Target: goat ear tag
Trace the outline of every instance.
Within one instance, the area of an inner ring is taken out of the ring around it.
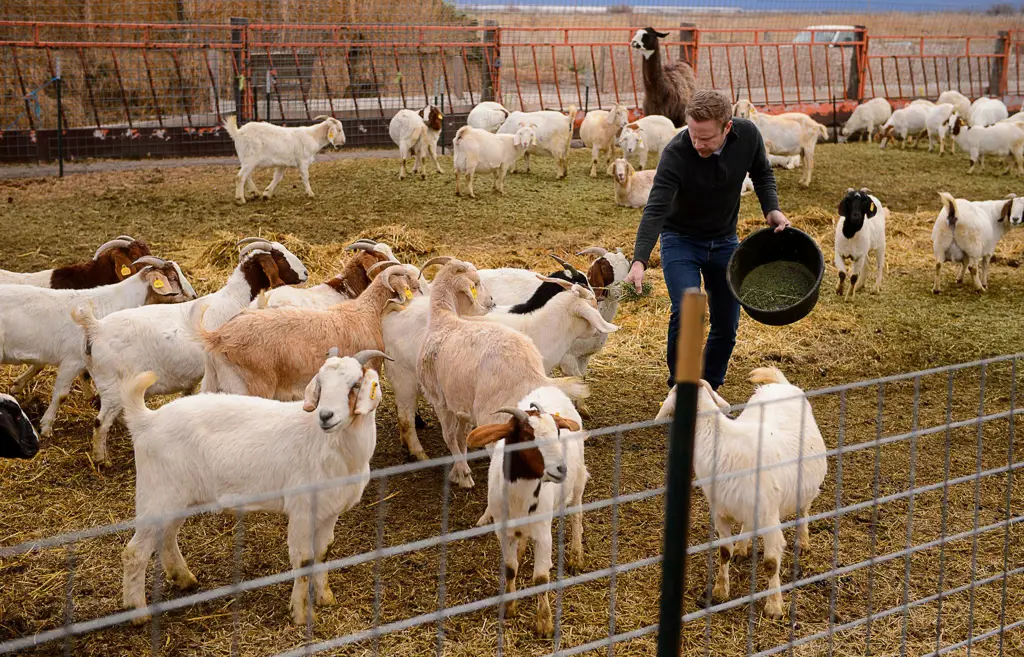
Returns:
[[[869,209],[870,212],[874,213],[876,210],[875,206],[872,202]]]
[[[377,381],[373,381],[371,386],[370,397],[371,400],[375,400],[377,393],[379,385]]]
[[[130,268],[126,265],[122,265],[120,272],[121,275],[126,277],[130,275],[132,273],[131,272]]]
[[[405,291],[405,295],[406,299],[410,300],[413,299],[413,293],[408,287]]]
[[[158,279],[152,282],[152,286],[153,288],[158,290],[163,288],[164,284],[162,280]]]
[[[470,292],[473,299],[476,300],[478,296],[478,294],[477,290],[475,286],[471,286],[470,288]]]
[[[335,130],[332,128],[330,128],[327,135],[329,140],[333,141],[335,137]]]

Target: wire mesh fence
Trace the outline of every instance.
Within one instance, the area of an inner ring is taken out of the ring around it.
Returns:
[[[283,5],[275,11],[225,13],[235,5],[224,4],[216,11],[183,10],[186,20],[159,22],[129,13],[132,22],[99,22],[118,12],[88,20],[51,20],[60,13],[11,11],[0,24],[0,83],[0,160],[55,159],[58,71],[63,94],[60,112],[69,157],[231,154],[234,148],[220,124],[225,115],[236,114],[240,121],[266,120],[289,125],[307,124],[324,114],[342,119],[351,146],[390,145],[386,124],[397,110],[435,104],[447,113],[442,143],[449,143],[472,107],[482,101],[499,101],[511,110],[610,108],[616,102],[638,111],[644,95],[643,60],[628,44],[638,24],[664,25],[671,35],[661,43],[665,59],[693,65],[699,83],[774,111],[803,110],[827,124],[847,116],[861,99],[883,96],[899,105],[917,97],[934,98],[945,89],[958,89],[972,98],[988,95],[1003,97],[1015,109],[1021,95],[1019,58],[1023,33],[1007,23],[967,22],[978,33],[939,35],[930,23],[927,36],[919,35],[912,22],[898,23],[806,26],[808,17],[790,16],[786,25],[763,27],[783,20],[777,17],[746,27],[697,16],[610,14],[616,21],[563,16],[560,22],[524,21],[519,13],[460,10],[442,4],[429,10],[420,24],[332,22],[329,14],[296,12]]]
[[[153,655],[181,650],[181,628],[209,625],[203,649],[241,654],[650,654],[656,634],[664,500],[665,422],[653,421],[592,430],[584,445],[590,478],[580,504],[567,501],[520,516],[496,508],[474,525],[485,504],[482,485],[467,493],[447,483],[453,457],[385,467],[360,475],[190,508],[174,520],[206,515],[206,532],[189,531],[202,517],[187,521],[180,545],[203,585],[197,593],[173,594],[158,571],[149,575],[147,607],[118,612],[122,548],[130,530],[164,525],[173,518],[130,520],[0,547],[7,599],[52,606],[51,623],[40,627],[18,623],[18,604],[9,604],[0,652],[22,652],[34,647],[71,654],[149,649]],[[808,408],[798,395],[730,407],[727,414],[704,407],[697,422],[693,508],[683,632],[684,654],[772,655],[777,654],[1019,654],[1024,647],[1024,492],[1019,484],[1024,448],[1015,435],[1020,354],[807,392]],[[315,564],[288,548],[282,521],[241,512],[299,496],[318,497],[345,485],[367,486],[360,504],[339,518],[334,546]],[[300,628],[288,628],[288,585],[298,576],[308,605],[324,600],[318,575],[329,576],[337,606],[317,606],[317,619]],[[533,637],[542,597],[550,601],[551,640]],[[478,481],[486,481],[487,450],[468,454]],[[535,443],[501,446],[507,464]],[[176,557],[166,541],[158,557],[173,575]],[[533,578],[524,564],[526,538],[533,538]],[[573,547],[577,520],[583,520],[582,552]],[[118,627],[151,615],[149,629]],[[820,429],[824,451],[813,448]],[[786,439],[795,458],[783,456]],[[498,489],[507,492],[507,470]]]

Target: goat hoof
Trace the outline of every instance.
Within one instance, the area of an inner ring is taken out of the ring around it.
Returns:
[[[712,591],[712,601],[716,603],[721,603],[727,601],[730,595],[730,590],[728,584],[716,583]]]
[[[554,628],[552,618],[549,616],[544,616],[536,618],[535,629],[537,635],[542,638],[550,638],[553,636]]]
[[[478,520],[476,523],[476,526],[479,527],[489,524],[492,520],[491,514],[489,512],[485,512]]]
[[[581,419],[588,421],[592,420],[592,415],[585,403],[579,402],[577,405],[577,411],[580,415]]]
[[[585,566],[583,554],[581,547],[580,549],[573,548],[568,555],[566,563],[569,569],[578,572],[583,570]]]
[[[147,614],[140,617],[135,618],[131,621],[132,625],[136,626],[140,626],[148,623],[151,619],[151,615]]]
[[[332,591],[329,587],[325,587],[324,590],[317,594],[316,603],[319,606],[335,606],[337,603],[336,599]]]
[[[467,467],[465,472],[460,472],[454,468],[449,475],[449,479],[452,483],[456,483],[459,487],[468,489],[474,487],[474,482],[472,476]]]
[[[199,586],[196,577],[188,570],[178,573],[173,573],[169,574],[167,579],[170,584],[176,588],[183,591],[191,590]]]
[[[766,602],[764,610],[765,615],[773,619],[779,619],[783,617],[783,606],[781,598],[781,594],[777,597],[769,597]]]
[[[518,611],[518,600],[513,600],[506,603],[504,607],[504,614],[505,618],[513,618],[517,615]]]
[[[305,601],[300,605],[293,605],[292,612],[292,618],[294,625],[303,626],[315,621],[315,616],[313,611],[309,608]]]
[[[236,204],[240,205],[244,205],[246,202],[247,201],[243,198],[236,198]]]

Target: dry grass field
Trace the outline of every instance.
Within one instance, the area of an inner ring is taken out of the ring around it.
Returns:
[[[611,180],[586,178],[587,156],[575,151],[568,180],[555,182],[551,161],[539,161],[533,174],[511,175],[501,199],[481,179],[476,201],[455,198],[450,157],[442,160],[445,176],[399,182],[394,160],[350,160],[313,165],[311,179],[317,198],[307,199],[291,171],[273,201],[233,204],[234,168],[216,167],[102,173],[57,179],[0,181],[0,267],[28,271],[81,259],[107,238],[126,232],[146,238],[158,255],[177,260],[201,295],[220,287],[233,265],[232,243],[245,235],[278,236],[308,264],[315,284],[336,272],[345,245],[359,235],[389,241],[399,257],[417,264],[439,254],[457,255],[483,267],[509,265],[552,271],[549,253],[565,254],[580,267],[588,263],[569,254],[594,243],[630,252],[639,212],[613,206]],[[856,569],[810,583],[787,595],[796,623],[765,619],[757,607],[742,605],[685,625],[686,655],[741,655],[761,651],[882,611],[957,588],[954,594],[796,648],[792,655],[923,655],[975,635],[1024,618],[1024,575],[997,577],[1024,564],[1022,525],[1005,523],[1024,508],[1020,474],[971,475],[1024,461],[1024,448],[1009,419],[1000,419],[859,450],[829,461],[830,472],[812,512],[867,503],[836,518],[811,523],[811,551],[800,558],[800,577],[810,578],[847,565]],[[723,396],[739,404],[751,393],[745,374],[758,365],[777,364],[795,384],[809,390],[1022,351],[1024,290],[1019,233],[1001,243],[986,296],[954,284],[947,268],[945,293],[932,295],[931,229],[941,189],[969,198],[1000,198],[1024,185],[1018,177],[966,174],[966,158],[881,150],[872,145],[820,145],[812,187],[798,187],[799,170],[778,172],[782,207],[796,225],[816,238],[830,264],[835,208],[846,188],[869,186],[893,212],[888,227],[889,265],[882,293],[846,303],[832,294],[836,274],[830,265],[817,309],[796,324],[772,329],[744,317]],[[33,461],[0,463],[0,547],[133,518],[134,467],[130,440],[121,428],[110,437],[112,467],[97,470],[88,458],[94,408],[77,389],[61,409],[54,436]],[[941,425],[1020,407],[1015,360],[989,366],[815,397],[811,403],[829,448]],[[269,655],[301,645],[308,637],[287,620],[288,583],[169,612],[153,627],[117,626],[22,654],[127,655]],[[131,533],[122,532],[0,561],[0,642],[56,628],[68,617],[84,620],[116,612],[120,608],[121,552]],[[651,419],[665,393],[664,336],[669,304],[659,269],[652,269],[653,295],[620,307],[617,332],[591,366],[593,428]],[[418,550],[330,573],[339,606],[320,611],[312,639],[324,640],[437,610],[439,549]],[[369,484],[360,506],[342,517],[329,558],[336,559],[435,536],[443,522],[443,471],[435,467]],[[181,532],[181,549],[204,590],[288,570],[284,518],[265,514],[247,515],[240,529],[228,513],[192,518]],[[586,444],[590,479],[585,503],[662,487],[666,450],[664,428],[598,436]],[[585,573],[611,567],[614,547],[620,565],[658,556],[662,545],[662,503],[659,496],[585,514]],[[533,602],[528,600],[518,617],[499,623],[496,607],[445,620],[442,655],[458,656],[507,655],[547,655],[553,645],[532,635]],[[500,555],[491,535],[450,544],[446,552],[445,605],[460,605],[499,593]],[[608,636],[612,599],[606,577],[565,590],[561,597],[561,647],[570,648]],[[660,571],[657,565],[632,569],[616,577],[614,628],[625,633],[657,622]],[[428,624],[326,654],[407,656],[434,654],[438,627]],[[447,523],[452,532],[471,528],[485,507],[486,459],[473,462],[476,489],[450,491]],[[404,463],[390,395],[380,407],[374,469]],[[975,655],[1024,655],[1024,630],[974,645]],[[708,584],[706,560],[691,558],[686,607],[691,613]],[[434,414],[424,405],[423,445],[432,457],[446,454]],[[696,492],[692,545],[708,540],[708,516],[703,494]],[[50,391],[52,375],[35,384],[27,413],[38,420]],[[653,655],[654,634],[615,647],[617,655]],[[750,590],[750,563],[741,560],[733,568],[733,598]],[[740,236],[760,226],[756,204],[750,197],[742,205]],[[3,367],[0,390],[6,390],[19,368]],[[907,557],[869,561],[910,547],[923,546]],[[786,553],[782,582],[794,580],[791,553]],[[977,539],[941,540],[986,526]],[[240,561],[234,561],[237,535],[245,537]],[[899,493],[930,484],[934,487],[911,497]],[[66,595],[70,564],[75,565],[71,595]]]

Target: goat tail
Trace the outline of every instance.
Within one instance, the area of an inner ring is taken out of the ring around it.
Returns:
[[[569,131],[569,141],[571,141],[575,128],[576,119],[579,113],[579,109],[575,104],[571,104],[568,109]],[[566,148],[566,154],[569,150],[568,144]]]
[[[131,430],[132,425],[140,421],[153,412],[145,404],[145,393],[157,380],[157,374],[152,371],[147,371],[127,379],[122,382],[121,396],[126,422]]]
[[[824,124],[816,123],[822,139],[827,140],[829,139],[829,133],[828,129]]]
[[[222,125],[228,133],[232,140],[236,139],[239,133],[236,116],[232,114],[225,118]]]
[[[71,316],[74,322],[82,328],[85,338],[85,353],[87,361],[91,360],[92,345],[98,323],[94,313],[91,301],[86,304],[72,309]]]
[[[943,204],[943,207],[947,212],[946,220],[951,231],[955,228],[958,218],[956,214],[956,205],[955,198],[950,194],[946,192],[938,192]]]
[[[764,367],[755,369],[750,373],[749,382],[756,384],[768,384],[772,383],[789,384],[789,382],[781,371],[776,367]]]
[[[462,140],[465,135],[472,127],[467,125],[462,127],[457,131],[455,136],[453,140],[453,146],[459,144]]]
[[[557,388],[575,401],[588,398],[590,394],[589,386],[585,383],[581,377],[563,377],[549,380],[549,384]]]

